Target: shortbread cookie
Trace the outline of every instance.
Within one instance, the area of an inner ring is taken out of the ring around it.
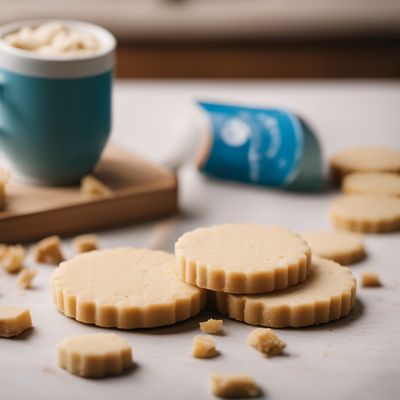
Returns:
[[[361,286],[364,287],[378,287],[382,286],[378,273],[374,272],[368,272],[366,271],[361,273]]]
[[[346,175],[353,172],[391,172],[400,173],[400,150],[382,146],[365,146],[363,147],[356,147],[343,150],[333,155],[330,162],[332,175],[335,181],[340,181]]]
[[[211,390],[214,395],[223,398],[250,398],[259,396],[261,392],[256,383],[250,376],[243,374],[222,374],[214,373],[211,377]]]
[[[348,193],[354,193],[373,194],[395,196],[400,197],[400,175],[395,173],[378,173],[372,172],[370,173],[353,173],[346,176],[342,183],[342,191]]]
[[[129,342],[115,334],[88,334],[65,338],[57,347],[58,362],[59,366],[76,375],[89,378],[101,378],[106,376],[119,375],[132,366],[132,351]]]
[[[262,353],[267,357],[270,357],[282,354],[286,346],[286,344],[269,328],[256,328],[250,333],[247,339],[248,344]]]
[[[32,321],[30,313],[28,309],[24,309],[10,306],[0,305],[0,337],[11,337],[19,335],[27,329],[32,327]]]
[[[181,236],[175,244],[175,253],[177,257],[177,267],[180,278],[190,284],[216,291],[231,293],[258,293],[271,291],[289,287],[307,279],[310,262],[310,251],[304,240],[298,235],[282,227],[252,224],[227,224],[196,229]]]
[[[81,235],[74,238],[73,243],[74,248],[77,253],[82,253],[90,251],[97,250],[98,248],[98,244],[97,237],[94,235],[87,234],[85,235]]]
[[[58,264],[64,260],[64,258],[61,247],[61,242],[59,236],[51,236],[41,240],[36,246],[34,250],[34,257],[35,261],[39,263]]]
[[[249,324],[276,328],[291,327],[299,327],[323,323],[348,315],[354,305],[356,288],[355,280],[349,268],[341,266],[335,262],[315,256],[313,256],[311,274],[305,282],[291,288],[261,295],[237,295],[222,293],[216,293],[218,311],[232,318]]]
[[[215,340],[211,336],[205,335],[196,335],[193,340],[192,355],[193,357],[198,358],[206,359],[207,358],[214,358],[219,354],[216,348]]]
[[[310,248],[313,254],[330,259],[344,265],[351,264],[365,258],[365,250],[363,240],[360,234],[342,231],[314,231],[303,234],[302,236],[306,241]]]
[[[16,280],[16,284],[19,288],[24,289],[26,289],[31,288],[33,279],[34,279],[37,273],[36,269],[29,268],[23,268],[19,273]]]
[[[152,251],[147,249],[119,248],[115,249],[99,250],[81,254],[70,260],[62,263],[54,272],[52,276],[52,286],[53,298],[59,310],[67,316],[82,322],[105,327],[115,327],[123,329],[154,327],[172,324],[195,315],[202,309],[205,303],[205,291],[186,284],[177,277],[175,269],[175,256],[161,251]]]
[[[395,197],[375,195],[359,194],[347,194],[338,197],[332,202],[330,212],[332,221],[336,227],[361,232],[385,232],[400,230],[400,199]]]
[[[206,321],[202,322],[199,323],[200,329],[203,332],[209,334],[219,334],[222,332],[223,320],[217,319],[219,320],[213,319],[211,318]]]

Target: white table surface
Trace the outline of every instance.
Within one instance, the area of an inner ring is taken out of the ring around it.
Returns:
[[[107,331],[71,320],[56,311],[50,297],[49,280],[53,267],[40,264],[34,289],[22,292],[14,287],[14,278],[0,271],[0,304],[30,307],[35,329],[17,339],[0,339],[0,400],[27,399],[33,400],[56,399],[212,399],[209,389],[209,376],[212,371],[249,373],[258,381],[268,399],[328,400],[333,399],[387,400],[400,398],[400,276],[399,233],[378,235],[368,235],[365,240],[369,256],[366,260],[351,267],[357,277],[364,270],[378,271],[386,286],[379,289],[359,288],[356,307],[350,316],[336,322],[311,328],[278,330],[278,334],[287,344],[287,356],[266,359],[245,344],[245,338],[253,327],[225,319],[225,335],[216,338],[222,356],[211,360],[197,360],[190,356],[192,337],[199,333],[198,322],[208,317],[206,312],[197,318],[174,326],[157,329],[117,332],[132,344],[136,368],[122,376],[103,380],[87,380],[76,377],[57,367],[55,359],[55,345],[66,336]],[[182,138],[171,129],[171,121],[182,116],[191,98],[196,97],[287,107],[304,114],[319,134],[326,155],[354,144],[377,143],[400,147],[400,83],[388,82],[234,82],[147,82],[121,81],[116,84],[114,103],[114,141],[159,162],[163,162]],[[312,229],[329,228],[328,207],[336,192],[313,195],[287,193],[275,190],[203,179],[190,165],[179,171],[180,199],[183,215],[171,221],[172,232],[163,245],[164,250],[172,250],[174,239],[184,231],[202,225],[229,222],[252,222],[280,224],[300,232]],[[154,240],[154,222],[98,233],[102,247],[130,245],[143,246]],[[63,243],[67,255],[72,256],[71,242],[67,239]],[[27,266],[34,264],[29,256]]]

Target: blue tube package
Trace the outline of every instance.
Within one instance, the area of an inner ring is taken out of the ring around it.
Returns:
[[[208,134],[206,144],[203,149],[199,169],[206,175],[222,179],[239,181],[300,191],[317,191],[321,189],[322,181],[322,159],[320,146],[316,137],[306,122],[294,113],[283,109],[273,108],[260,108],[205,102],[198,103],[207,120]]]

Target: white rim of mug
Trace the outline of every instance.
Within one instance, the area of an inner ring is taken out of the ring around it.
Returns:
[[[62,19],[32,19],[28,20],[22,20],[7,24],[0,27],[0,68],[7,70],[14,73],[36,77],[51,78],[74,78],[95,75],[112,70],[115,64],[115,57],[116,39],[109,31],[97,25],[90,23],[76,20]],[[40,54],[27,50],[16,48],[8,44],[2,40],[4,36],[26,26],[35,27],[52,21],[60,22],[68,28],[74,30],[92,34],[101,44],[101,49],[95,53],[70,57],[60,57]]]

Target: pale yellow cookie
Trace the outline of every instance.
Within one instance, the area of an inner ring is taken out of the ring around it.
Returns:
[[[105,327],[115,327],[123,329],[154,327],[171,324],[188,318],[197,314],[203,307],[205,303],[205,291],[182,282],[176,275],[175,266],[175,256],[161,251],[154,251],[146,249],[122,248],[113,249],[99,250],[81,254],[70,260],[62,263],[54,272],[52,276],[52,286],[53,298],[59,310],[67,316],[82,322]]]
[[[226,224],[196,229],[181,236],[175,244],[175,254],[177,258],[177,267],[180,278],[190,284],[216,291],[231,293],[258,293],[271,291],[289,287],[307,279],[310,262],[310,251],[304,240],[298,235],[283,227],[252,224]]]
[[[355,280],[349,268],[341,266],[335,262],[315,256],[313,257],[311,273],[306,281],[298,285],[284,290],[258,295],[237,295],[222,293],[216,293],[217,307],[220,312],[234,319],[250,324],[276,328],[291,327],[299,327],[323,323],[348,315],[354,305],[356,288]]]
[[[222,332],[223,320],[218,319],[218,320],[211,318],[206,321],[201,322],[199,323],[200,329],[203,332],[209,334],[219,334]]]
[[[332,156],[330,162],[332,175],[335,181],[340,181],[346,175],[353,172],[391,172],[400,173],[400,150],[388,147],[376,145],[377,146],[366,146],[350,148],[338,152]]]
[[[214,395],[221,398],[247,398],[258,397],[261,392],[253,378],[247,375],[243,374],[222,374],[214,373],[211,377],[211,390]]]
[[[346,176],[342,183],[342,191],[348,193],[354,193],[373,194],[395,196],[400,197],[400,175],[395,173],[378,173],[372,172],[370,173],[353,173]]]
[[[30,313],[28,309],[24,309],[10,306],[0,305],[0,337],[11,337],[19,335],[27,329],[32,327],[32,322]]]
[[[267,357],[270,357],[282,354],[286,346],[286,344],[269,328],[257,328],[252,330],[247,339],[247,343],[254,348],[262,353]]]
[[[395,197],[375,195],[359,194],[347,194],[337,197],[332,203],[330,213],[334,225],[338,228],[361,232],[385,232],[400,230],[400,199]]]
[[[100,378],[113,375],[119,375],[132,366],[132,351],[129,342],[115,334],[107,334],[102,333],[98,334],[88,334],[65,338],[57,347],[58,362],[59,366],[76,375],[88,378]]]
[[[206,359],[207,358],[214,358],[219,354],[216,348],[215,340],[211,336],[205,335],[196,335],[193,340],[192,355],[193,357],[198,358]]]
[[[344,265],[347,265],[359,261],[365,257],[365,250],[363,240],[361,235],[355,233],[342,231],[315,231],[306,233],[302,235],[311,249],[312,253],[322,257],[330,259]]]

